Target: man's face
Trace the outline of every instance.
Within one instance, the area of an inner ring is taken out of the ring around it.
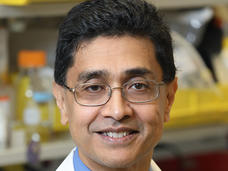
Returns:
[[[158,142],[161,136],[163,128],[163,123],[168,120],[170,108],[171,107],[176,89],[176,79],[172,83],[160,87],[160,96],[153,102],[137,104],[128,102],[122,97],[120,89],[113,89],[112,95],[110,99],[105,105],[94,107],[82,106],[77,104],[72,93],[61,87],[56,85],[54,89],[54,93],[56,97],[58,105],[61,111],[62,118],[61,120],[64,125],[69,121],[69,126],[72,137],[78,148],[81,160],[90,168],[124,168],[136,165],[145,161],[150,161],[155,146]],[[119,37],[98,37],[88,42],[83,42],[75,56],[75,61],[73,67],[69,68],[67,75],[67,86],[72,87],[79,83],[86,83],[103,82],[107,83],[112,87],[119,87],[128,81],[142,79],[155,80],[158,82],[162,81],[162,71],[160,66],[156,60],[154,47],[150,40],[144,38],[127,36]]]

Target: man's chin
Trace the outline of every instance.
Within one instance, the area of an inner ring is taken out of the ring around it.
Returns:
[[[103,163],[99,163],[106,167],[116,169],[120,169],[129,168],[135,165],[136,164],[136,160],[135,159],[125,158],[120,158],[120,156],[116,156],[116,158],[109,158],[108,160],[104,161],[101,162]]]

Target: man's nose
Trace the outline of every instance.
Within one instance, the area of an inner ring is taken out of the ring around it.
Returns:
[[[109,100],[103,107],[102,112],[101,112],[104,117],[109,117],[119,121],[125,118],[128,118],[132,116],[133,115],[133,111],[128,101],[122,96],[122,92],[120,87],[114,87],[116,88],[112,88],[112,92],[111,96]]]

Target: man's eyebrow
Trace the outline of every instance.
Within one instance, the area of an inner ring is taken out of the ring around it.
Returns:
[[[108,74],[109,73],[105,70],[93,70],[95,71],[91,70],[93,71],[85,71],[79,74],[78,79],[77,78],[78,82],[82,81],[86,81],[94,78],[99,78],[103,77],[102,78],[107,76]]]
[[[138,76],[151,75],[153,79],[154,77],[155,79],[155,76],[153,72],[145,68],[131,68],[133,69],[126,70],[125,73],[126,76]]]

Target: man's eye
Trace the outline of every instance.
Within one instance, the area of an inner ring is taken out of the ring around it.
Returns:
[[[135,83],[133,84],[129,87],[137,90],[143,90],[148,88],[149,86],[147,84],[141,83]]]
[[[99,85],[92,85],[84,87],[84,91],[95,93],[102,91],[105,89],[105,86]]]

